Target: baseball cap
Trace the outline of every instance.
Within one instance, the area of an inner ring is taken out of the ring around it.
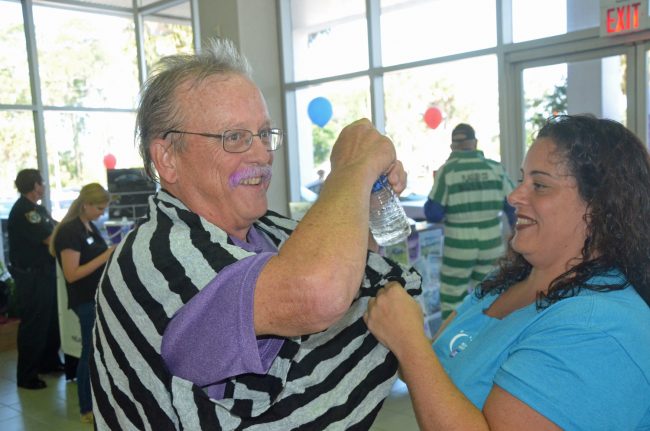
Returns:
[[[452,134],[452,141],[456,140],[457,141],[462,141],[476,139],[475,132],[473,128],[468,124],[464,123],[460,123],[453,129]],[[465,137],[461,137],[462,134]]]

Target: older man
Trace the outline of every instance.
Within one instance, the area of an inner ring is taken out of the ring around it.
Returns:
[[[268,210],[266,193],[270,180],[274,151],[281,145],[284,134],[271,123],[262,94],[251,79],[248,63],[228,41],[213,41],[202,55],[166,58],[164,70],[149,80],[140,103],[138,121],[141,153],[149,175],[158,174],[162,190],[150,199],[148,219],[123,241],[109,264],[99,290],[92,378],[97,429],[244,429],[250,427],[267,430],[369,428],[392,384],[397,368],[393,357],[368,333],[362,319],[367,301],[382,285],[398,280],[414,293],[419,289],[419,276],[367,250],[377,246],[368,238],[368,200],[373,180],[386,171],[395,189],[404,189],[405,174],[389,139],[379,134],[366,119],[344,128],[331,153],[332,170],[324,184],[319,199],[299,224]]]

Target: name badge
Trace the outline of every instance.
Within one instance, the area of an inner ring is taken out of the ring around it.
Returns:
[[[92,237],[88,237],[87,236],[86,241],[88,245],[92,245],[94,242],[94,238]]]

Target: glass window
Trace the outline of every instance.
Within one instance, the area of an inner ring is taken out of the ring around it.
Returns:
[[[567,25],[566,21],[567,13],[567,9],[566,0],[549,0],[542,2],[532,2],[528,0],[512,0],[512,32],[513,42],[521,42],[546,37],[563,34],[567,32]]]
[[[34,6],[34,17],[38,51],[40,75],[42,83],[42,95],[44,105],[67,106],[133,108],[136,104],[139,87],[136,60],[135,38],[133,20],[129,18],[67,10],[41,6]]]
[[[0,14],[2,18],[0,22],[0,104],[31,104],[31,97],[25,37],[21,7],[20,3],[0,2]]]
[[[163,56],[184,53],[188,54],[194,52],[193,45],[193,34],[191,23],[187,20],[182,21],[177,19],[173,19],[166,16],[166,11],[162,11],[154,16],[147,16],[144,20],[145,49],[146,63],[148,74],[157,61]]]
[[[79,0],[79,8],[46,2],[30,3],[34,20],[39,73],[42,101],[32,101],[28,61],[21,2],[0,0],[0,101],[0,141],[3,151],[0,157],[2,182],[5,186],[0,193],[0,202],[12,204],[16,197],[13,181],[19,169],[36,168],[40,156],[47,161],[49,181],[47,188],[55,217],[60,219],[83,185],[92,182],[107,184],[107,168],[141,168],[142,162],[134,142],[135,108],[138,100],[139,84],[135,30],[135,23],[129,9],[154,4],[159,6],[148,11],[149,15],[144,17],[145,62],[149,67],[163,55],[193,52],[190,2],[186,1]],[[40,118],[44,119],[46,155],[38,154],[34,123]],[[42,117],[23,105],[33,104],[42,110]],[[111,9],[93,9],[94,5],[116,6]]]
[[[567,62],[567,83],[566,87],[567,101],[567,110],[569,114],[591,113],[599,117],[612,119],[626,125],[627,119],[626,72],[626,55],[615,55],[588,60]]]
[[[72,112],[48,111],[45,114],[46,145],[47,145],[53,217],[63,216],[66,208],[64,199],[56,196],[65,196],[67,191],[77,191],[84,185],[91,182],[98,182],[106,186],[107,182],[106,168],[129,168],[142,166],[142,162],[134,142],[135,113]]]
[[[315,200],[316,195],[306,186],[318,180],[318,171],[323,169],[325,177],[330,171],[329,156],[333,145],[343,127],[359,118],[371,118],[369,83],[368,77],[345,80],[309,87],[296,91],[297,118],[299,127],[298,135],[300,161],[302,200]]]
[[[612,119],[625,125],[627,121],[627,101],[625,85],[626,69],[626,57],[622,55],[592,59],[523,69],[523,86],[526,111],[526,143],[529,147],[536,133],[544,124],[547,118],[553,115],[566,113],[573,114],[589,113],[599,117]]]
[[[496,46],[496,11],[493,1],[479,0],[467,0],[460,2],[455,0],[381,0],[381,18],[382,60],[384,65],[390,65],[492,47]]]
[[[308,80],[326,76],[331,76],[361,70],[368,69],[368,49],[367,24],[364,0],[293,0],[291,4],[294,81]]]
[[[459,122],[467,122],[475,128],[479,147],[490,158],[500,161],[500,143],[497,68],[497,56],[490,55],[395,72],[386,74],[384,80],[385,92],[386,132],[396,144],[398,158],[403,162],[408,174],[408,189],[402,194],[405,198],[409,193],[427,195],[432,185],[432,173],[444,163],[450,154],[451,131]]]
[[[527,0],[512,0],[512,14],[513,42],[520,42],[563,34],[570,32],[599,26],[600,12],[600,3],[592,0],[549,0],[542,2],[538,2]]]
[[[37,169],[36,145],[34,137],[33,116],[32,111],[6,110],[0,112],[0,146],[1,150],[0,155],[0,184],[4,185],[0,189],[0,202],[13,202],[18,194],[14,186],[15,177],[19,170],[27,168]],[[5,218],[9,214],[4,214],[4,203],[0,209],[0,218]]]
[[[530,146],[537,132],[544,124],[547,118],[555,114],[563,114],[567,113],[567,98],[566,94],[567,76],[567,63],[523,69],[523,81],[525,108],[526,130],[526,149]]]

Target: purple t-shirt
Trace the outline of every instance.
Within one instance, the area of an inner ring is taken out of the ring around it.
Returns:
[[[269,336],[256,337],[253,318],[253,304],[256,281],[262,269],[271,257],[277,254],[277,249],[264,235],[252,227],[249,231],[246,242],[230,237],[237,246],[256,254],[240,260],[224,268],[218,275],[175,314],[164,332],[161,347],[161,355],[171,373],[204,388],[212,399],[220,399],[224,397],[225,379],[245,373],[265,374],[284,343],[282,338]]]

